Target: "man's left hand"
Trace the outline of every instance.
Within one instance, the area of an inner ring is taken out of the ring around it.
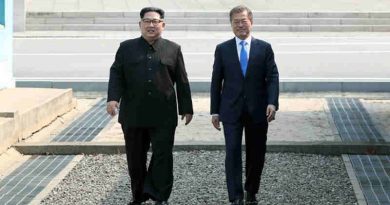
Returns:
[[[182,115],[181,121],[182,120],[184,119],[184,116],[186,118],[185,125],[188,125],[191,121],[193,117],[193,115],[191,114],[184,114],[186,115]]]
[[[275,120],[276,112],[276,107],[274,105],[270,104],[267,107],[266,114],[268,123],[269,122],[270,122],[274,120]]]

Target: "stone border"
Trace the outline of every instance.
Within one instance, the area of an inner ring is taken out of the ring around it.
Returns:
[[[300,142],[278,141],[269,141],[267,144],[267,152],[280,152],[295,153],[316,154],[331,155],[354,154],[365,154],[388,155],[390,154],[390,143],[375,143],[353,142],[342,142],[316,141]],[[25,155],[67,155],[90,154],[121,154],[125,152],[124,142],[52,142],[48,143],[20,143],[13,146],[16,150]],[[183,143],[175,144],[174,149],[176,151],[207,150],[224,150],[225,148],[224,144],[214,143],[207,142],[209,143],[189,144]],[[243,145],[243,151],[245,148]]]
[[[311,79],[298,80],[292,79],[280,79],[280,91],[283,92],[390,92],[390,79],[382,79],[378,80],[374,79],[370,80],[361,79],[342,79],[323,81],[325,80]],[[16,87],[54,88],[71,88],[75,91],[89,92],[94,91],[106,91],[107,89],[108,83],[106,79],[96,80],[71,80],[61,79],[57,80],[43,79],[16,79]],[[209,92],[210,86],[210,81],[205,81],[191,80],[190,78],[190,84],[192,92]]]

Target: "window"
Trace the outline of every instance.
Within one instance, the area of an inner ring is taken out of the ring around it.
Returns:
[[[5,0],[0,0],[0,29],[3,28],[4,28],[5,22]]]

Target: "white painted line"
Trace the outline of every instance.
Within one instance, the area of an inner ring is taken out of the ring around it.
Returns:
[[[343,81],[347,80],[349,81],[353,81],[358,80],[356,81],[367,80],[378,80],[389,81],[390,79],[390,78],[337,78],[319,77],[290,77],[288,78],[281,78],[279,79],[288,80],[301,80],[305,81],[310,80],[322,80],[327,81],[332,80]]]
[[[114,51],[113,53],[15,53],[12,55],[17,56],[113,56],[115,55]]]
[[[125,40],[140,37],[139,32],[134,33],[130,32],[119,32],[117,33],[113,32],[101,33],[101,35],[86,35],[70,34],[69,37],[54,37],[50,36],[38,35],[14,36],[14,40],[20,40],[18,39],[27,40],[44,40],[48,39],[53,40],[83,40],[87,39],[96,40],[119,40],[117,39]],[[184,32],[166,31],[164,38],[171,40],[187,40],[197,39],[218,40],[225,41],[233,38],[233,34],[229,31],[223,32],[219,32],[213,31],[212,34],[225,34],[229,37],[223,36],[219,37],[219,36],[210,35],[210,33],[193,31],[189,32]],[[281,36],[267,37],[262,33],[252,32],[255,37],[266,40],[271,39],[321,39],[319,40],[328,39],[343,39],[350,40],[371,39],[375,39],[384,40],[382,39],[390,40],[388,36],[382,35],[384,36]],[[173,36],[178,33],[183,34],[191,33],[193,35],[181,36]],[[205,34],[203,35],[197,35],[195,34]]]
[[[104,82],[108,81],[108,77],[64,77],[66,78],[62,77],[16,77],[14,78],[18,81],[24,82],[22,81],[42,81],[61,82],[68,82],[66,81],[73,82],[77,81],[84,82],[96,82],[96,81],[100,82],[100,81]]]
[[[325,46],[342,45],[390,45],[390,42],[330,42],[326,43],[272,43],[274,44],[282,46]]]
[[[282,81],[304,82],[318,81],[329,82],[376,82],[380,81],[381,82],[390,82],[390,78],[379,78],[375,77],[371,78],[342,78],[320,77],[289,77],[287,78],[280,78],[281,83]],[[108,82],[108,77],[15,77],[15,80],[20,82],[27,81],[40,81],[44,82],[48,81],[53,82]],[[189,80],[207,82],[211,82],[211,75],[206,77],[192,77],[194,78],[189,77]]]
[[[275,54],[290,54],[295,55],[300,54],[375,54],[390,53],[390,50],[374,50],[360,51],[352,50],[350,51],[274,51]],[[12,55],[17,56],[115,56],[115,52],[111,52],[113,53],[15,53]],[[212,57],[214,56],[214,52],[183,52],[183,55],[208,55]]]
[[[275,54],[289,54],[293,55],[310,54],[385,54],[390,53],[390,50],[384,50],[382,51],[293,51],[279,52],[275,51]]]

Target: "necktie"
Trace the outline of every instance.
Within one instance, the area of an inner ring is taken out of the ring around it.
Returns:
[[[240,43],[241,47],[240,56],[240,62],[241,68],[243,75],[244,76],[245,76],[247,68],[248,60],[247,53],[245,49],[246,42],[245,41],[241,41]]]

